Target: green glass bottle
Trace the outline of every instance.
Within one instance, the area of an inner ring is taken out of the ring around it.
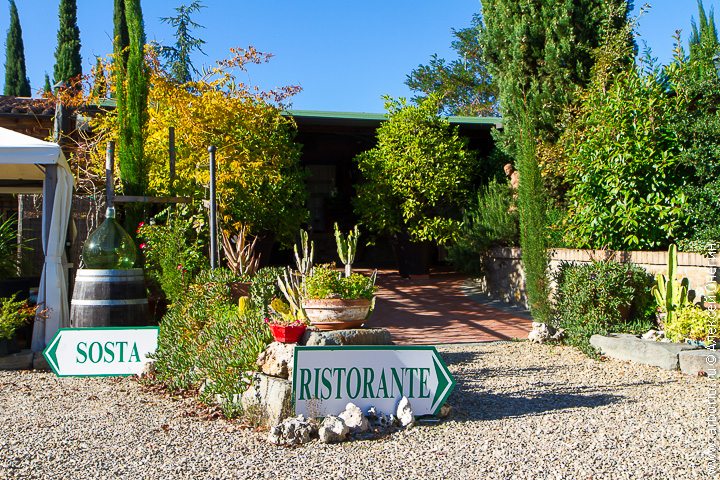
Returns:
[[[137,252],[133,239],[119,224],[115,219],[115,207],[108,207],[106,211],[105,220],[95,231],[90,234],[83,247],[82,257],[86,268],[97,269],[131,269],[136,262]]]

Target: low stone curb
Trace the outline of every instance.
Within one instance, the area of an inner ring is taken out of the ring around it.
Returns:
[[[590,344],[603,355],[620,360],[629,361],[658,367],[668,370],[677,370],[681,367],[679,357],[682,352],[691,351],[697,351],[698,347],[684,344],[643,340],[632,334],[611,334],[607,336],[593,335],[590,339]]]
[[[679,353],[679,363],[680,369],[683,373],[695,376],[702,375],[712,378],[718,378],[718,369],[720,369],[720,352],[704,349],[699,350],[684,351]]]
[[[0,370],[4,370],[8,371],[13,370],[31,370],[50,371],[50,368],[41,352],[32,352],[29,348],[16,353],[4,356],[0,356]]]

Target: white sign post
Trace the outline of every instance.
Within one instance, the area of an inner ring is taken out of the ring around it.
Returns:
[[[43,352],[44,357],[55,374],[59,376],[124,376],[142,373],[148,354],[156,352],[159,327],[98,327],[96,328],[61,328]]]
[[[365,412],[371,406],[386,414],[395,413],[399,401],[403,396],[408,397],[415,415],[437,414],[456,384],[435,348],[431,346],[354,346],[332,347],[308,347],[296,346],[295,351],[293,379],[293,395],[296,413],[312,417],[340,414],[351,401]]]

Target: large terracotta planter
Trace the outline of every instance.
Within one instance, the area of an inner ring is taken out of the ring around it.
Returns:
[[[303,301],[302,305],[311,324],[318,329],[323,331],[332,330],[337,330],[360,327],[366,321],[371,305],[371,301],[366,299],[347,300],[341,299],[311,299]]]

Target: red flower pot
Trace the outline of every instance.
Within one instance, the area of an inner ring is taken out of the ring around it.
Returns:
[[[269,327],[275,340],[282,343],[297,343],[304,333],[307,327],[304,325],[287,326],[274,324],[269,324]]]

